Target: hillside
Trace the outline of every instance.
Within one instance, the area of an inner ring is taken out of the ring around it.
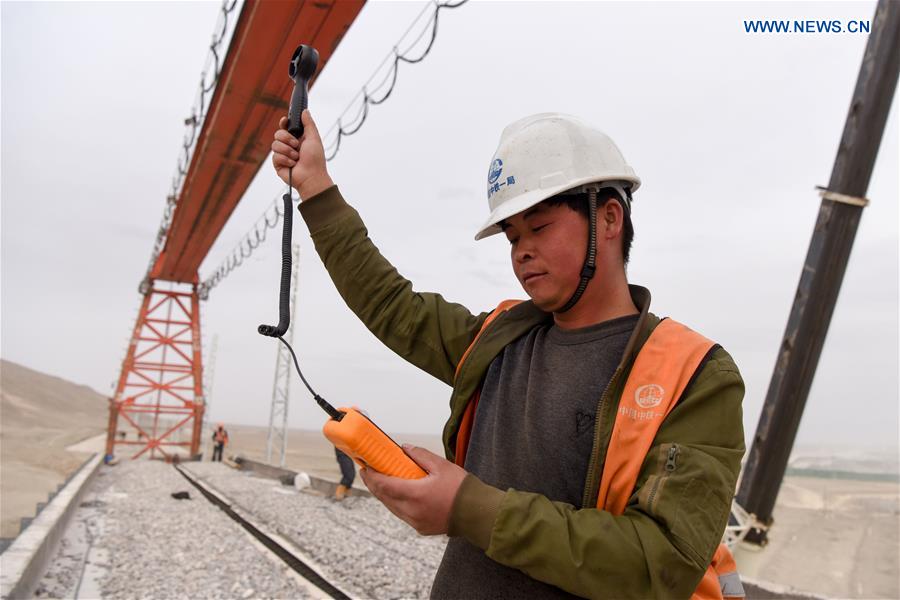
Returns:
[[[38,502],[46,501],[48,495],[88,458],[90,454],[66,451],[67,446],[103,432],[106,426],[108,410],[107,398],[86,386],[75,384],[59,378],[36,371],[6,360],[0,360],[0,521],[0,537],[13,537],[18,534],[20,518],[33,516]]]

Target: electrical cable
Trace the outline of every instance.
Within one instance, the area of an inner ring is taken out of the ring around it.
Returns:
[[[383,103],[391,94],[396,84],[400,61],[415,65],[420,62],[430,53],[437,36],[439,16],[441,9],[447,8],[451,9],[458,8],[469,0],[461,0],[455,3],[436,3],[436,8],[430,20],[431,30],[431,37],[425,49],[419,57],[413,58],[408,56],[409,51],[415,47],[423,37],[428,29],[427,25],[404,52],[399,52],[398,48],[401,42],[424,13],[425,9],[417,16],[392,50],[382,62],[360,91],[353,98],[336,123],[327,131],[326,138],[337,128],[335,140],[326,146],[326,161],[331,161],[337,154],[340,148],[342,138],[358,132],[368,116],[368,105],[378,105]],[[388,74],[370,93],[367,86],[393,55],[393,63]],[[363,106],[357,112],[357,117],[352,120],[346,130],[342,122],[343,116],[347,114],[353,104],[362,94],[363,99]],[[387,91],[377,100],[372,93],[380,90],[388,79],[392,80]]]
[[[314,391],[301,372],[296,354],[290,345],[282,336],[277,337],[288,349],[292,357],[296,369],[302,381],[321,408],[332,418],[339,422],[342,418],[346,414],[336,409],[322,397]]]
[[[257,328],[259,333],[270,337],[275,337],[285,345],[292,356],[294,364],[300,378],[320,407],[332,418],[338,422],[346,414],[336,409],[322,397],[314,391],[300,370],[299,363],[293,348],[283,337],[290,325],[290,285],[292,262],[291,240],[292,236],[292,208],[291,204],[292,194],[292,167],[288,167],[288,191],[283,195],[284,207],[284,224],[282,242],[282,266],[279,301],[279,322],[278,326],[266,325],[261,325]]]

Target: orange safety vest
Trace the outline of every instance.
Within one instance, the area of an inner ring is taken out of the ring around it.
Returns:
[[[228,435],[226,430],[216,430],[214,433],[214,441],[218,444],[226,445],[228,441]]]
[[[675,405],[714,343],[683,325],[670,319],[662,319],[639,352],[624,388],[610,439],[597,501],[597,508],[618,515],[623,514],[628,500],[633,493],[642,464],[663,421]],[[721,543],[690,600],[721,600],[745,597],[733,557],[728,547]],[[463,467],[480,393],[480,387],[470,400],[463,414],[457,435],[455,463]],[[475,343],[495,318],[522,301],[506,299],[489,315],[457,366],[457,374]]]

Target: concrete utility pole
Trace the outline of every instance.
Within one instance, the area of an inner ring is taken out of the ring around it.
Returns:
[[[205,390],[204,399],[204,409],[201,435],[205,437],[210,430],[209,425],[212,392],[214,381],[215,364],[217,351],[218,335],[214,334],[212,338],[205,374],[205,379],[204,386]],[[212,440],[208,438],[203,439],[207,439],[210,450],[210,459],[212,456]]]
[[[289,398],[290,382],[293,370],[292,357],[284,344],[277,342],[277,355],[266,450],[266,462],[272,464],[273,449],[277,449],[280,454],[279,465],[283,467],[285,463],[287,444],[287,421]],[[292,248],[293,259],[292,284],[290,303],[291,322],[289,328],[284,337],[293,346],[294,319],[298,282],[299,252],[299,245],[294,244]]]
[[[765,545],[768,526],[773,522],[772,511],[786,468],[833,312],[863,209],[868,203],[865,196],[896,87],[900,65],[900,1],[880,0],[876,8],[872,29],[862,62],[829,184],[821,193],[823,200],[765,402],[737,496],[738,503],[751,514],[755,514],[759,527],[751,529],[746,538],[748,542]]]

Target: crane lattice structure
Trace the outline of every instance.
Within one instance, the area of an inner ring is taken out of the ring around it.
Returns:
[[[293,367],[292,358],[286,346],[279,343],[277,347],[277,353],[266,451],[266,462],[272,463],[273,449],[279,453],[279,465],[283,467],[285,463],[287,447],[287,424],[290,390],[290,384]],[[294,244],[292,248],[293,260],[292,265],[292,285],[290,301],[291,322],[285,336],[289,344],[293,345],[294,327],[295,321],[294,316],[298,284],[299,252],[299,245]]]
[[[223,41],[230,13],[236,8],[235,0],[223,2],[224,24],[209,49],[215,61],[212,83],[201,82],[200,109],[185,122],[194,127],[184,145],[184,152],[155,243],[147,273],[139,287],[143,299],[110,406],[106,450],[107,456],[130,445],[131,458],[196,456],[199,451],[205,407],[200,329],[199,267],[270,151],[270,134],[287,111],[293,82],[289,79],[287,65],[296,46],[302,42],[318,49],[320,69],[309,83],[312,87],[364,5],[365,0],[324,0],[313,2],[283,2],[243,0],[225,56],[221,57],[217,46]],[[129,439],[128,429],[136,434]]]

